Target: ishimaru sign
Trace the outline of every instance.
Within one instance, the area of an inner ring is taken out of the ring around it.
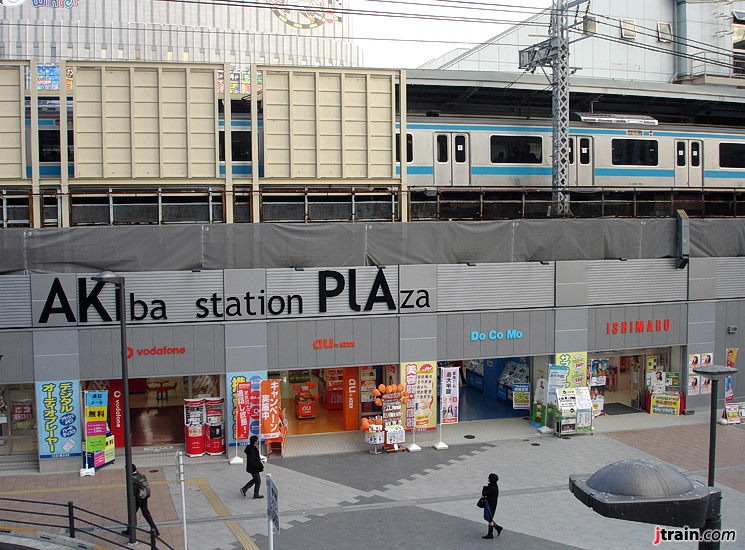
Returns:
[[[245,320],[278,317],[306,317],[332,315],[381,314],[430,309],[431,305],[429,290],[417,288],[399,289],[398,270],[369,267],[341,269],[308,269],[298,272],[278,269],[256,270],[244,281],[232,275],[230,284],[223,283],[223,271],[208,272],[200,278],[201,273],[166,272],[125,274],[126,286],[125,310],[128,322],[143,323],[164,322]],[[32,278],[33,314],[35,326],[50,326],[112,323],[118,321],[118,298],[112,285],[91,281],[90,277],[61,275]]]

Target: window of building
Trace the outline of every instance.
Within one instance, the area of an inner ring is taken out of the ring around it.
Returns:
[[[413,162],[413,138],[412,134],[407,133],[406,136],[407,147],[406,145],[407,153],[407,163]],[[400,162],[400,131],[396,135],[395,144],[396,142],[396,162]]]
[[[189,51],[185,49],[182,56],[183,61],[188,62],[189,60]]]
[[[654,166],[658,166],[658,144],[657,140],[626,139],[612,139],[612,165],[631,165]]]
[[[72,57],[73,59],[74,53],[73,46],[70,46],[70,44],[67,48],[67,57],[71,59]]]
[[[231,133],[231,153],[232,161],[242,162],[251,161],[251,131],[237,131],[233,130]],[[219,161],[225,162],[225,150],[224,131],[219,132]]]
[[[621,31],[621,37],[625,39],[636,39],[636,28],[634,19],[621,19],[620,27]]]
[[[134,56],[135,60],[140,60],[141,58],[141,50],[138,48],[137,47],[134,51]]]
[[[745,144],[739,143],[719,143],[719,166],[725,168],[745,168]]]
[[[745,74],[745,11],[734,10],[733,13],[733,32],[732,36],[733,52],[733,62],[734,66],[733,75],[741,75]]]
[[[512,136],[492,135],[490,139],[490,154],[492,163],[540,164],[542,161],[542,138],[538,136]]]
[[[118,59],[123,59],[124,57],[124,51],[122,47],[118,48],[117,53]]]
[[[594,16],[586,15],[583,19],[583,33],[588,35],[597,33],[597,18]]]
[[[168,61],[173,61],[173,52],[170,48],[168,51],[167,49],[167,53],[166,57]]]
[[[673,37],[672,32],[672,27],[671,23],[665,22],[657,22],[657,33],[658,41],[667,43],[672,41]]]

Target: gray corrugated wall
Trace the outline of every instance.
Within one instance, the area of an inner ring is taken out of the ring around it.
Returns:
[[[482,263],[573,260],[602,260],[608,258],[646,259],[676,257],[677,221],[673,219],[609,219],[553,220],[548,219],[485,222],[347,223],[319,224],[254,224],[85,227],[58,229],[0,229],[0,274],[45,273],[88,273],[107,269],[124,272],[205,269],[234,269],[336,266]],[[690,224],[690,252],[692,257],[734,257],[745,254],[745,219],[699,220],[691,219]]]

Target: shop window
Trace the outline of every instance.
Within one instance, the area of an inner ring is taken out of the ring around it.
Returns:
[[[61,155],[59,134],[59,130],[39,130],[39,163],[57,163],[61,162]],[[73,131],[68,129],[68,158],[69,162],[74,162],[74,156]]]
[[[612,139],[612,165],[627,165],[658,166],[658,140],[624,139]]]
[[[745,144],[737,143],[719,143],[719,166],[723,168],[745,168]]]
[[[492,135],[490,139],[490,143],[491,163],[540,164],[542,161],[542,138],[537,136],[508,136]]]
[[[406,145],[407,153],[407,163],[413,162],[413,138],[412,134],[407,133],[406,136],[407,147]],[[400,162],[400,133],[397,133],[395,141],[396,151],[396,162]]]

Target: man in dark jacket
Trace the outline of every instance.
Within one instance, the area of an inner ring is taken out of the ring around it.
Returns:
[[[253,486],[254,490],[253,498],[258,499],[265,498],[259,492],[261,484],[260,472],[264,470],[258,447],[258,436],[252,435],[250,439],[250,444],[243,449],[246,456],[246,471],[252,475],[252,479],[240,489],[240,492],[245,498],[247,490]]]
[[[145,475],[138,471],[136,465],[132,464],[132,472],[133,490],[135,498],[135,513],[140,510],[144,518],[155,533],[156,537],[161,535],[153,519],[148,507],[148,500],[150,497],[150,487]],[[123,531],[122,535],[128,535],[128,531]]]

